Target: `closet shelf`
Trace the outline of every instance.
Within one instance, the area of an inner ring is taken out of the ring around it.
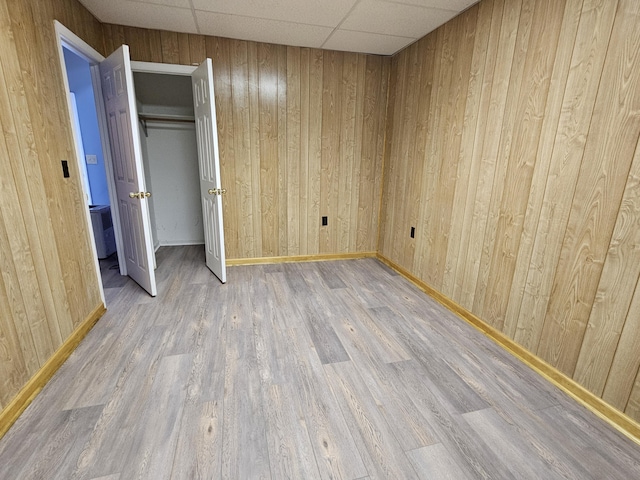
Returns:
[[[191,123],[195,123],[195,119],[193,116],[181,115],[174,115],[166,114],[168,115],[158,114],[139,114],[138,118],[143,128],[146,137],[148,137],[147,126],[148,121],[180,122]]]

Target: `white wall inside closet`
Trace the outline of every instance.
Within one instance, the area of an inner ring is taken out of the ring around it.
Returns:
[[[146,128],[141,128],[141,139],[147,186],[147,190],[152,192],[150,211],[155,246],[173,245],[204,244],[204,237],[199,189],[198,158],[195,132],[191,78],[187,76],[134,72],[134,78],[139,114]]]

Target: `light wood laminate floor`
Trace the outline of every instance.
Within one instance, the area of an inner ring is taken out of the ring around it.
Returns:
[[[151,298],[132,282],[104,268],[108,311],[0,443],[0,479],[8,479],[258,479],[405,479],[518,479],[640,479],[640,447],[589,412],[409,283],[374,259],[228,268],[228,283],[222,286],[204,266],[203,247],[172,247],[158,251],[159,297]]]

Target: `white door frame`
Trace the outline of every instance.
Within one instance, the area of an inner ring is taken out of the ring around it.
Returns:
[[[119,256],[124,250],[124,245],[115,185],[112,157],[108,141],[108,132],[99,71],[99,65],[105,58],[91,46],[58,21],[54,19],[54,25],[62,77],[65,88],[65,94],[74,142],[77,144],[80,133],[74,125],[71,98],[69,94],[69,83],[65,66],[63,47],[67,48],[85,60],[90,64],[97,115],[105,166],[116,246]],[[132,71],[138,72],[190,76],[197,67],[184,65],[147,62],[131,61]],[[85,223],[90,239],[90,245],[94,258],[95,271],[99,286],[102,301],[106,302],[93,231],[89,207],[86,201],[85,206]],[[120,275],[127,275],[126,262],[119,262]],[[74,154],[79,170],[83,167],[84,159],[80,159],[74,148]]]
[[[149,62],[131,61],[131,68],[133,72],[158,74],[188,76],[192,77],[193,74],[200,65],[190,66],[174,64],[169,64]],[[224,267],[225,263],[224,246],[224,242],[221,246],[223,270],[221,277],[217,277],[221,280],[222,284],[226,282],[226,271]],[[212,98],[214,114],[213,119],[215,125],[215,123],[215,99]],[[206,236],[206,226],[204,221],[203,226]],[[218,171],[218,182],[220,182],[220,175]],[[216,156],[217,154],[217,142],[216,140]],[[216,126],[216,135],[217,137],[217,125]],[[214,274],[218,276],[218,272]],[[200,157],[200,153],[197,155]]]
[[[104,60],[103,56],[70,30],[58,21],[54,19],[54,26],[56,34],[56,40],[68,111],[74,141],[76,145],[81,135],[74,125],[68,77],[65,66],[63,47],[67,48],[88,62],[90,66],[97,114],[108,188],[116,246],[119,256],[124,250],[124,246],[118,206],[117,202],[111,151],[109,146],[104,103],[102,99],[102,91],[98,64]],[[85,200],[85,223],[90,239],[90,245],[95,261],[95,271],[99,286],[102,301],[105,302],[105,298],[89,208]],[[79,158],[74,147],[74,154],[80,172],[84,159]],[[127,275],[125,262],[118,262],[121,275]]]
[[[194,71],[196,70],[197,66],[191,66],[174,64],[170,64],[136,61],[131,61],[131,67],[133,72],[163,74],[174,75],[191,76]]]

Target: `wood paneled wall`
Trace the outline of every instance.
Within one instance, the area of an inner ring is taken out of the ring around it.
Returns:
[[[132,60],[187,64],[199,63],[207,56],[213,59],[221,161],[222,185],[228,191],[223,203],[226,252],[228,258],[240,258],[366,252],[376,251],[377,243],[387,91],[391,60],[384,57],[283,46],[205,36],[105,25],[105,51],[110,52],[123,43],[130,45]],[[328,226],[321,227],[321,216],[328,216]]]
[[[393,58],[380,245],[380,252],[616,407],[640,421],[640,287],[640,146],[640,3],[635,0],[485,0]],[[410,226],[416,226],[416,239],[410,239]]]
[[[32,1],[0,0],[0,175],[0,319],[0,409],[4,407],[101,302],[84,214],[84,202],[76,165],[53,24],[55,17],[96,48],[102,49],[102,27],[76,0]],[[62,178],[61,159],[69,160],[71,178]]]
[[[100,24],[75,0],[0,1],[0,408],[4,407],[100,302],[92,259],[52,23],[55,17],[103,53],[129,43],[134,60],[189,64],[213,57],[225,205],[225,228],[228,258],[374,251],[379,239],[379,251],[632,417],[640,421],[640,287],[640,28],[640,3],[634,0],[484,0],[392,59]],[[61,159],[70,159],[71,179],[61,178]],[[322,215],[330,217],[327,228],[319,224]]]

